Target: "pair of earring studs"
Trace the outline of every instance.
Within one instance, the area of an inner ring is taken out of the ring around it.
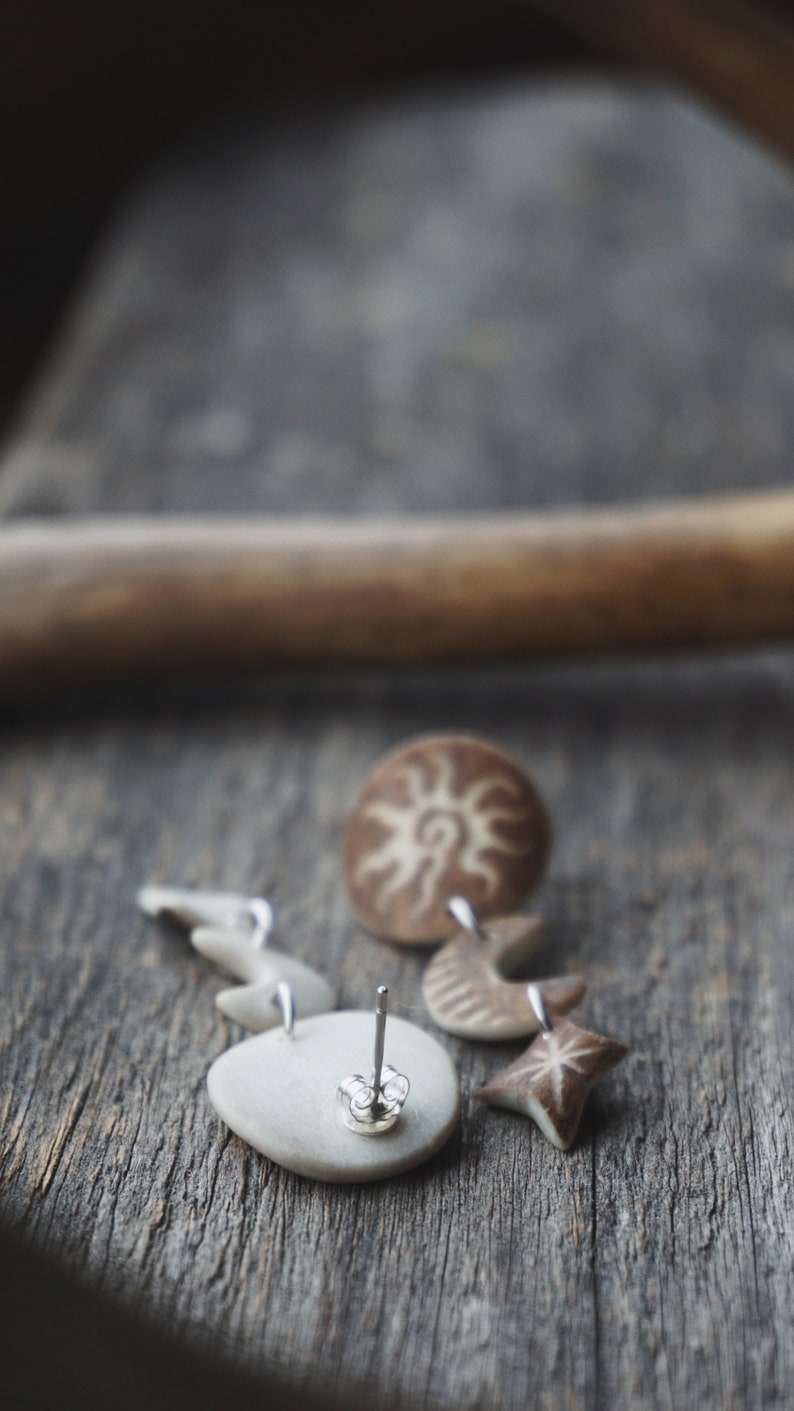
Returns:
[[[545,809],[532,784],[513,761],[485,741],[446,735],[421,738],[393,753],[372,773],[350,815],[344,842],[345,876],[353,905],[364,924],[379,936],[415,946],[446,942],[427,968],[422,989],[430,1014],[442,1028],[461,1037],[492,1041],[537,1034],[526,1053],[480,1090],[482,1101],[530,1115],[553,1144],[562,1149],[571,1146],[589,1088],[627,1054],[626,1046],[561,1018],[583,997],[587,986],[578,976],[562,976],[531,984],[506,978],[528,959],[543,934],[539,919],[508,912],[541,878],[549,849],[550,831]],[[325,980],[293,958],[263,947],[273,927],[269,903],[228,894],[195,894],[171,888],[144,888],[139,901],[150,914],[165,914],[191,927],[195,948],[244,983],[217,996],[223,1013],[261,1036],[228,1051],[213,1063],[208,1080],[211,1100],[228,1125],[261,1151],[302,1174],[333,1180],[368,1180],[407,1169],[440,1148],[457,1121],[460,1094],[450,1060],[434,1039],[403,1020],[392,1020],[409,1070],[423,1074],[403,1115],[409,1083],[399,1069],[382,1067],[387,997],[379,990],[373,1076],[354,1075],[338,1084],[344,1127],[330,1122],[329,1077],[341,1055],[362,1044],[372,1018],[355,1011],[330,1015],[337,998]],[[348,1133],[389,1136],[388,1149],[370,1143],[367,1158],[350,1146]],[[282,1041],[295,1035],[294,1008],[301,1015],[300,1042],[287,1063]],[[282,1009],[282,1031],[269,1033],[277,1023],[273,997]],[[450,916],[458,925],[450,937]]]

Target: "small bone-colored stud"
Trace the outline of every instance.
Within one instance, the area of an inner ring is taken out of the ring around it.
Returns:
[[[465,898],[452,897],[447,908],[461,928],[432,958],[423,975],[422,990],[429,1012],[438,1026],[457,1036],[482,1041],[500,1041],[536,1033],[541,1024],[528,999],[526,982],[508,980],[504,976],[521,967],[541,942],[544,928],[540,918],[518,915],[495,918],[482,925]],[[555,1014],[565,1014],[579,1002],[588,988],[578,975],[551,977],[540,982],[545,1005]]]
[[[249,928],[252,922],[251,942],[256,946],[265,945],[274,925],[272,906],[262,897],[253,898],[233,892],[203,891],[171,886],[147,885],[140,889],[137,897],[139,905],[146,914],[154,918],[164,918],[188,930],[201,925],[228,931]]]
[[[388,989],[381,985],[377,990],[375,1017],[375,1043],[372,1075],[369,1082],[360,1074],[348,1076],[339,1085],[337,1096],[343,1110],[343,1120],[349,1129],[362,1135],[379,1135],[390,1130],[398,1120],[410,1088],[409,1080],[392,1067],[383,1063],[388,999]]]
[[[485,1103],[519,1112],[533,1119],[550,1142],[559,1149],[567,1150],[573,1142],[587,1095],[596,1082],[626,1057],[629,1051],[626,1044],[580,1028],[568,1020],[553,1023],[546,1010],[540,988],[533,983],[527,987],[527,996],[541,1026],[541,1032],[521,1057],[480,1090],[479,1097]]]

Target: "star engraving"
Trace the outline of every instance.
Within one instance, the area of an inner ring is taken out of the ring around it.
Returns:
[[[595,1046],[578,1044],[575,1034],[562,1039],[556,1032],[543,1033],[542,1042],[535,1044],[513,1070],[514,1079],[524,1075],[530,1084],[541,1083],[546,1076],[550,1078],[556,1103],[560,1105],[563,1099],[564,1070],[583,1077],[586,1072],[579,1061],[598,1051]]]
[[[573,1142],[587,1095],[594,1084],[628,1055],[628,1047],[616,1040],[581,1029],[569,1020],[563,1020],[538,1036],[522,1056],[488,1083],[478,1094],[486,1104],[515,1110],[533,1118],[550,1141],[560,1149],[567,1149]]]

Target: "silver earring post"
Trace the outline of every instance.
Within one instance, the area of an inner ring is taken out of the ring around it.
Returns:
[[[295,1005],[293,992],[289,984],[284,981],[279,981],[272,996],[272,1004],[281,1009],[285,1038],[294,1039],[295,1013]]]
[[[257,949],[265,948],[268,944],[274,927],[274,915],[272,906],[266,899],[258,897],[250,899],[242,912],[238,913],[238,919],[247,920],[251,927],[250,942],[252,948]]]
[[[533,982],[527,985],[527,997],[533,1012],[538,1020],[543,1032],[548,1033],[552,1032],[553,1028],[543,997],[540,987]]]
[[[481,940],[487,939],[486,933],[480,924],[470,904],[464,897],[456,895],[450,898],[447,904],[447,910],[460,927]]]
[[[388,1005],[388,989],[384,986],[379,986],[376,993],[376,1009],[375,1042],[371,1086],[376,1095],[380,1092],[382,1079],[386,1024]]]
[[[267,899],[228,892],[214,892],[163,886],[146,886],[138,892],[138,903],[145,913],[155,918],[163,917],[189,930],[202,926],[235,931],[249,927],[251,943],[256,949],[267,945],[274,926],[273,910]]]
[[[390,1130],[398,1120],[410,1089],[409,1079],[390,1065],[384,1065],[385,1036],[388,1007],[388,988],[379,986],[376,995],[375,1020],[375,1036],[372,1075],[369,1082],[360,1074],[350,1075],[339,1084],[337,1096],[343,1110],[343,1120],[350,1130],[362,1135],[379,1135]]]

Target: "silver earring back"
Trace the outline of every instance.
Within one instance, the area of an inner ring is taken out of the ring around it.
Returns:
[[[337,1096],[343,1110],[343,1120],[349,1129],[361,1135],[373,1136],[387,1132],[397,1123],[410,1089],[409,1078],[383,1062],[388,1001],[388,988],[379,986],[376,996],[374,1053],[372,1075],[369,1082],[360,1074],[348,1076],[339,1085]]]

